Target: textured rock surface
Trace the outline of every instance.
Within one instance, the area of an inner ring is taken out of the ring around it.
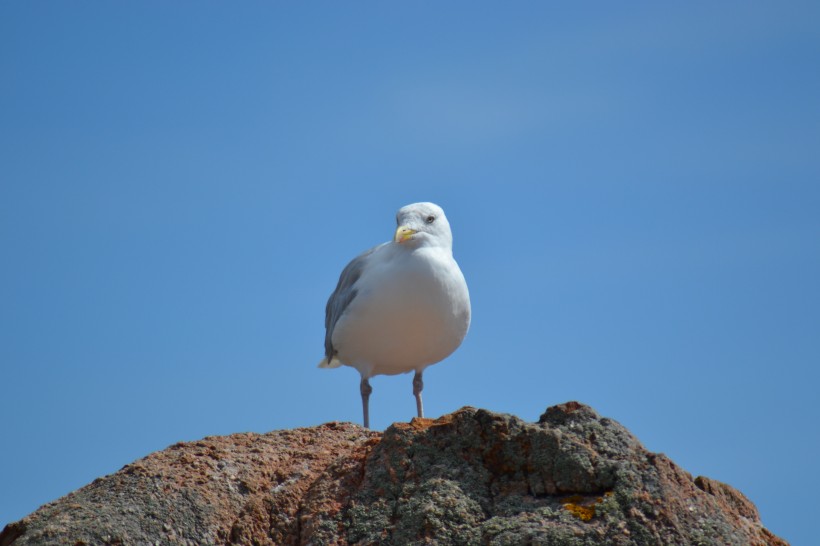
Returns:
[[[0,532],[0,546],[42,544],[318,544],[661,545],[782,545],[787,543],[763,529],[755,506],[731,486],[703,477],[693,478],[663,455],[647,452],[635,437],[615,421],[598,416],[591,408],[572,402],[549,408],[537,423],[527,423],[513,416],[466,408],[436,420],[414,419],[410,424],[395,424],[382,434],[350,424],[332,423],[312,428],[257,434],[240,434],[175,445],[149,456],[45,506]]]

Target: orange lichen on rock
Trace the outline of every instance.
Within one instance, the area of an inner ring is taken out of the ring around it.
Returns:
[[[564,504],[564,508],[577,517],[583,521],[590,521],[595,515],[595,509],[594,505],[586,506],[570,503]]]
[[[428,428],[434,424],[435,420],[430,418],[423,418],[413,417],[410,422],[404,423],[397,423],[394,425],[397,429],[402,430],[411,430],[417,432],[423,431]]]
[[[585,522],[590,521],[596,514],[596,505],[604,500],[602,497],[598,497],[593,500],[585,499],[580,495],[573,495],[562,500],[564,508],[576,517]],[[607,492],[604,496],[610,496],[612,492]]]
[[[446,425],[453,423],[453,414],[448,414],[436,419],[428,418],[422,418],[416,417],[412,418],[410,422],[404,422],[394,423],[392,426],[399,430],[408,431],[421,432],[431,427]]]

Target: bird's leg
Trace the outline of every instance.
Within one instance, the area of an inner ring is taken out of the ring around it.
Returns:
[[[369,429],[369,397],[372,392],[372,387],[370,386],[368,378],[362,377],[360,385],[360,390],[362,399],[364,427]]]
[[[414,376],[413,383],[413,393],[415,397],[417,406],[417,413],[419,418],[424,418],[423,409],[422,397],[421,395],[423,388],[422,372],[416,371]]]

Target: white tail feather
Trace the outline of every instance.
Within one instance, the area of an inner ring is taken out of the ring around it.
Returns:
[[[328,358],[323,358],[318,365],[319,368],[324,368],[328,369],[340,367],[342,364],[338,359],[334,357],[328,362]]]

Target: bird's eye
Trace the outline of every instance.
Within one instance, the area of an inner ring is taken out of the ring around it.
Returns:
[[[431,224],[435,221],[436,217],[432,215],[429,215],[425,220],[425,221],[427,224]]]

